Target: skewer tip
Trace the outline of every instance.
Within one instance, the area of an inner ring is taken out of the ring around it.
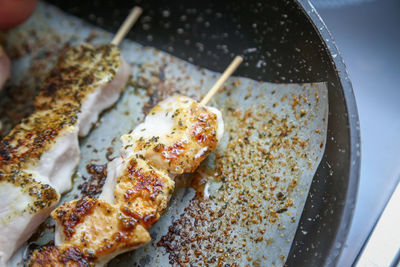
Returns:
[[[200,104],[205,105],[206,105],[213,96],[220,88],[223,84],[232,74],[239,66],[242,63],[243,59],[241,56],[236,56],[221,76],[200,102]]]
[[[143,10],[141,7],[135,6],[130,12],[128,16],[120,27],[118,31],[111,42],[111,44],[118,46],[123,39],[143,12]]]

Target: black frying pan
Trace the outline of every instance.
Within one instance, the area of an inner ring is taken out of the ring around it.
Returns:
[[[247,48],[257,48],[255,53],[245,54],[245,62],[235,74],[259,80],[278,82],[328,82],[329,94],[329,116],[328,135],[325,154],[313,181],[308,199],[286,265],[291,266],[333,266],[337,260],[348,232],[356,197],[359,172],[360,155],[358,117],[352,88],[345,67],[334,42],[322,20],[307,1],[298,2],[277,0],[269,1],[214,1],[210,0],[192,1],[164,0],[129,1],[117,0],[110,1],[52,0],[50,2],[71,13],[111,31],[115,32],[130,8],[135,4],[143,7],[145,12],[135,30],[130,32],[128,37],[142,44],[152,46],[199,65],[220,72],[232,60],[233,55],[240,54]],[[204,21],[196,21],[190,12],[203,12]],[[256,68],[257,63],[261,58],[268,63],[264,68]],[[204,51],[200,52],[195,42],[204,43]],[[178,34],[179,27],[187,27],[183,34]],[[148,20],[145,15],[150,15],[152,19]],[[309,232],[304,236],[301,231]],[[163,26],[169,24],[168,30]],[[306,218],[314,218],[311,222]]]

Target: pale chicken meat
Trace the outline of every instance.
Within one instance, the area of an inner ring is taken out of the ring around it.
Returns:
[[[193,172],[199,165],[216,147],[223,134],[223,123],[221,114],[217,109],[204,106],[188,97],[178,95],[169,98],[161,102],[152,109],[143,123],[139,125],[129,134],[122,137],[123,145],[121,149],[121,156],[108,163],[106,181],[99,199],[88,198],[63,204],[51,213],[56,223],[55,246],[46,247],[35,251],[30,259],[30,266],[44,266],[48,264],[55,266],[82,266],[91,265],[102,266],[118,254],[134,249],[150,241],[150,236],[147,229],[157,221],[166,208],[174,189],[174,177],[179,173]],[[171,148],[177,143],[185,144],[171,157],[165,157],[163,153],[171,153]],[[164,151],[157,148],[162,144]],[[78,256],[71,258],[71,253]]]
[[[112,45],[103,45],[94,47],[87,45],[81,45],[66,50],[60,57],[56,66],[51,72],[43,84],[43,89],[35,100],[35,109],[34,113],[17,125],[0,143],[0,196],[2,200],[0,206],[0,266],[4,266],[18,247],[23,244],[50,213],[59,201],[60,195],[71,189],[71,177],[79,160],[79,151],[78,136],[86,135],[102,110],[112,105],[118,98],[128,79],[130,71],[117,48]]]

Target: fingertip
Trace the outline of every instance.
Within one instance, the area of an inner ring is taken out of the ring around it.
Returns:
[[[5,31],[9,30],[17,26],[25,21],[33,12],[37,3],[37,0],[0,0],[0,30]]]

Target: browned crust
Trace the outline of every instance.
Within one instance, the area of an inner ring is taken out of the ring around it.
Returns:
[[[125,181],[126,183],[128,180],[131,186],[124,194],[125,201],[130,201],[135,199],[139,197],[143,199],[150,200],[155,199],[155,197],[163,191],[164,185],[159,176],[155,172],[151,170],[147,172],[143,169],[137,168],[137,160],[132,159],[129,163],[126,171],[123,176],[119,177],[119,182]]]
[[[85,216],[90,215],[93,211],[93,209],[97,202],[95,199],[85,198],[81,199],[72,205],[68,203],[63,204],[63,208],[56,209],[51,216],[56,217],[62,226],[64,234],[67,238],[71,238],[75,232],[74,227],[83,221]]]
[[[193,127],[190,130],[191,142],[189,142],[191,145],[195,144],[199,147],[207,147],[208,149],[201,156],[196,158],[190,153],[188,153],[188,144],[181,142],[177,142],[170,146],[159,146],[158,151],[154,150],[161,154],[164,159],[168,160],[171,166],[181,166],[184,173],[194,172],[200,164],[216,147],[218,142],[216,128],[217,130],[217,116],[209,111],[198,103],[196,102],[192,102],[189,112],[190,125]],[[177,114],[176,119],[178,122],[178,127],[183,128],[187,126],[181,125],[180,121],[185,121],[184,117],[189,114]],[[197,149],[193,150],[197,152]]]
[[[32,256],[30,261],[29,266],[35,267],[54,266],[62,266],[79,267],[94,266],[92,259],[83,253],[78,248],[74,247],[69,248],[65,249],[61,249],[55,246],[47,246],[35,251]]]
[[[60,103],[71,103],[80,107],[82,103],[91,92],[96,88],[114,79],[116,73],[121,63],[120,57],[120,53],[116,46],[108,44],[93,47],[89,45],[81,45],[70,48],[61,54],[55,67],[49,74],[38,97],[34,100],[36,109],[48,109]]]
[[[127,164],[125,172],[121,176],[117,178],[117,182],[114,194],[116,203],[119,203],[121,212],[126,216],[133,218],[143,225],[146,228],[148,228],[157,221],[167,206],[170,197],[174,189],[174,183],[166,173],[158,170],[149,165],[147,162],[139,158],[132,158]]]

